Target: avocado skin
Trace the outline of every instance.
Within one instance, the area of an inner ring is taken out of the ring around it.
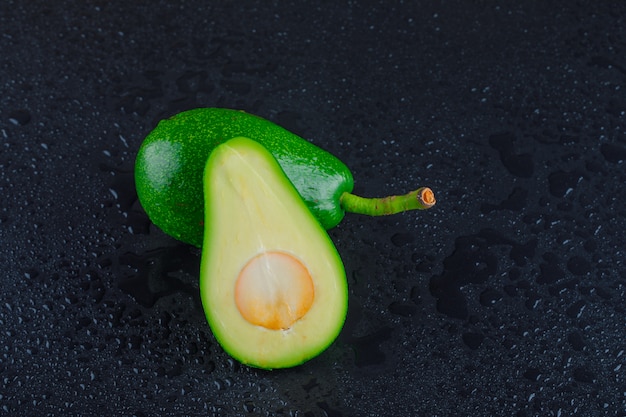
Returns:
[[[243,136],[257,141],[270,151],[318,221],[326,230],[336,226],[345,214],[340,205],[339,199],[342,193],[353,191],[353,177],[346,165],[333,155],[283,128],[263,118],[237,110],[218,108],[199,108],[180,113],[168,119],[162,120],[152,132],[146,137],[139,150],[135,166],[135,180],[139,201],[153,223],[170,236],[198,247],[202,247],[204,214],[203,199],[203,171],[209,156],[215,147],[234,137]]]

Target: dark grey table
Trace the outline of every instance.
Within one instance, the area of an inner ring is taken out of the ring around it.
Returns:
[[[152,1],[22,2],[8,0],[0,4],[0,262],[0,414],[30,416],[114,415],[425,416],[626,416],[626,190],[626,7],[620,2],[322,2],[156,2]],[[199,251],[167,237],[152,225],[138,203],[133,182],[133,161],[141,141],[160,119],[203,105],[243,109],[275,121],[340,157],[354,172],[357,193],[370,196],[403,192],[424,184],[433,188],[439,201],[433,210],[374,219],[350,214],[330,233],[345,264],[350,292],[348,319],[338,340],[319,357],[297,368],[268,372],[239,365],[220,349],[206,323],[198,295]]]

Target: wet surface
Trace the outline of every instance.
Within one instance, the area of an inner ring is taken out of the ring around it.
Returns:
[[[504,415],[509,416],[626,415],[626,253],[626,179],[625,8],[589,2],[523,5],[450,3],[330,5],[318,8],[300,3],[218,3],[200,8],[181,3],[114,2],[59,6],[37,1],[25,3],[9,1],[0,6],[0,195],[0,265],[4,287],[0,301],[0,415],[89,415],[105,409],[111,415],[272,415],[301,416],[408,415]],[[231,360],[214,340],[204,317],[198,291],[199,251],[167,237],[150,223],[137,200],[132,176],[134,157],[144,136],[163,118],[200,105],[241,108],[274,121],[335,154],[353,170],[357,193],[368,196],[401,193],[425,184],[435,191],[438,206],[429,211],[374,219],[350,214],[330,233],[346,266],[350,295],[348,319],[338,340],[320,356],[297,368],[270,372],[252,369]]]

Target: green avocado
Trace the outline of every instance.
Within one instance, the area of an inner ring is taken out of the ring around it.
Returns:
[[[325,229],[334,228],[342,219],[346,211],[370,215],[386,215],[408,210],[429,208],[436,203],[431,189],[423,187],[405,195],[380,198],[363,198],[351,194],[354,184],[353,177],[346,165],[333,155],[268,120],[241,111],[219,108],[199,108],[180,113],[159,123],[143,142],[137,155],[135,167],[135,180],[139,201],[153,223],[172,237],[198,247],[202,246],[204,222],[203,187],[203,173],[206,162],[215,147],[234,137],[243,136],[258,142],[273,155],[310,210]]]
[[[248,137],[260,143],[271,152],[314,214],[326,229],[333,227],[341,221],[343,212],[338,201],[342,193],[352,191],[353,179],[349,170],[339,159],[309,142],[264,119],[241,111],[217,108],[201,108],[183,112],[161,122],[145,139],[139,151],[136,161],[136,187],[141,204],[154,224],[173,237],[199,247],[203,244],[203,223],[202,175],[207,159],[215,147],[229,139],[239,136]]]
[[[232,139],[216,147],[209,157],[204,174],[204,207],[205,223],[200,275],[200,293],[205,313],[212,332],[225,351],[242,363],[259,368],[270,369],[296,366],[320,354],[335,340],[343,325],[347,309],[347,284],[342,262],[328,234],[311,212],[273,155],[256,141],[242,137]]]

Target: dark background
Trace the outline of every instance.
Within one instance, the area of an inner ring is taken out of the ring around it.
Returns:
[[[0,6],[0,331],[0,415],[110,415],[457,416],[626,416],[626,319],[625,214],[626,8],[624,2],[474,2],[460,1],[278,2],[254,1],[170,2],[132,0],[71,2],[3,1]],[[134,158],[142,140],[161,118],[201,105],[243,109],[275,121],[338,156],[353,170],[357,193],[368,196],[401,193],[425,184],[434,189],[439,203],[432,210],[379,218],[350,215],[330,233],[345,264],[350,290],[349,315],[341,336],[324,354],[298,368],[270,372],[251,369],[233,362],[212,339],[198,297],[199,252],[166,236],[152,226],[137,201],[133,181]]]

